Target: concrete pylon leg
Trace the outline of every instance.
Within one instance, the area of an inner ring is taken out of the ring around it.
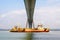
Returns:
[[[29,23],[29,28],[32,28],[32,23]]]
[[[29,28],[32,28],[32,24],[33,20],[29,19],[28,18]]]
[[[32,28],[33,17],[35,5],[36,0],[24,0],[24,2],[27,14],[27,18],[29,26],[29,28]]]
[[[27,29],[29,25],[30,27],[29,28],[35,28],[34,24],[34,20],[31,25],[30,22],[28,25],[28,20],[26,23],[26,27]],[[31,27],[31,26],[32,26],[33,27]]]

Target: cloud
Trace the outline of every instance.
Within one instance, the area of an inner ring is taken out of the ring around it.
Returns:
[[[41,23],[45,24],[46,25],[50,25],[51,27],[52,28],[60,28],[60,15],[59,17],[60,13],[60,7],[40,7],[39,9],[35,9],[35,12],[34,17],[36,25],[40,22]],[[58,26],[59,27],[57,27],[57,26]]]
[[[60,0],[48,0],[47,3],[47,5],[48,3],[50,7],[51,6],[58,7],[56,6],[60,7]]]
[[[23,8],[23,10],[14,10],[1,15],[0,16],[0,25],[1,23],[3,27],[1,27],[0,28],[12,28],[10,27],[16,25],[20,24],[25,26],[26,18],[26,12]],[[4,25],[5,26],[3,26],[3,25]]]
[[[10,12],[7,13],[16,14],[23,14],[27,12],[23,9],[21,10],[14,10]]]
[[[34,17],[34,22],[36,26],[40,23],[42,23],[44,25],[49,25],[50,27],[51,28],[60,28],[60,7],[40,7],[39,9],[35,9],[35,10],[34,14],[35,12]],[[12,28],[10,27],[16,25],[17,24],[22,24],[20,25],[24,27],[25,27],[26,23],[25,25],[26,21],[27,18],[26,13],[24,9],[22,10],[16,10],[5,13],[7,14],[2,14],[0,20],[0,22],[1,24],[6,26],[6,28]],[[7,26],[11,26],[9,27]],[[25,26],[23,26],[23,25],[24,25]],[[57,27],[57,26],[58,26],[59,27]]]
[[[0,16],[0,18],[2,18],[6,16],[5,14],[4,14]]]
[[[16,10],[10,11],[4,14],[0,15],[0,18],[2,18],[6,17],[10,15],[13,16],[11,15],[15,15],[19,14],[17,15],[22,15],[26,13],[27,12],[23,9],[24,10]]]
[[[36,26],[40,23],[42,23],[43,25],[49,25],[50,26],[50,28],[60,28],[60,0],[47,0],[47,4],[46,4],[47,6],[43,6],[43,7],[42,6],[41,7],[39,6],[38,10],[36,7],[35,12],[34,12],[35,14],[34,14],[34,22]],[[22,26],[25,27],[26,19],[27,19],[26,12],[25,9],[22,9],[22,10],[13,10],[13,11],[10,11],[4,14],[0,15],[0,24],[5,25],[7,29],[8,26],[13,26],[17,24],[21,24]],[[43,5],[41,4],[41,5]],[[44,4],[45,5],[45,4]],[[48,4],[48,5],[47,4]],[[58,26],[58,27],[57,27]]]
[[[60,7],[42,7],[40,8],[35,10],[35,12],[44,13],[52,14],[56,13],[60,13]]]
[[[58,1],[60,0],[46,0],[51,3],[52,2]]]

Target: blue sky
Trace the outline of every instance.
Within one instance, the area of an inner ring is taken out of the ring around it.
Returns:
[[[15,25],[16,25],[24,27],[26,26],[26,24],[25,26],[27,17],[25,7],[23,0],[0,0],[0,28],[3,28],[8,29],[6,28],[11,28]],[[34,15],[34,20],[35,28],[38,24],[42,24],[46,27],[55,28],[60,28],[60,0],[36,0],[35,10]]]

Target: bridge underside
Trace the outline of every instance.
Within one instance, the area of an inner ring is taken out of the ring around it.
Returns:
[[[24,0],[24,2],[27,14],[27,19],[29,26],[29,28],[32,28],[33,18],[34,11],[35,5],[36,0]]]

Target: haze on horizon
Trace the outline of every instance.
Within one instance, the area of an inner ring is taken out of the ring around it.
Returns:
[[[17,26],[21,25],[23,27],[27,26],[26,25],[27,17],[25,7],[23,0],[0,0],[0,28],[8,29],[13,27],[15,25],[19,25]],[[35,27],[39,24],[43,24],[45,27],[49,26],[51,28],[60,28],[60,0],[36,0],[35,10],[34,15],[34,21]]]

